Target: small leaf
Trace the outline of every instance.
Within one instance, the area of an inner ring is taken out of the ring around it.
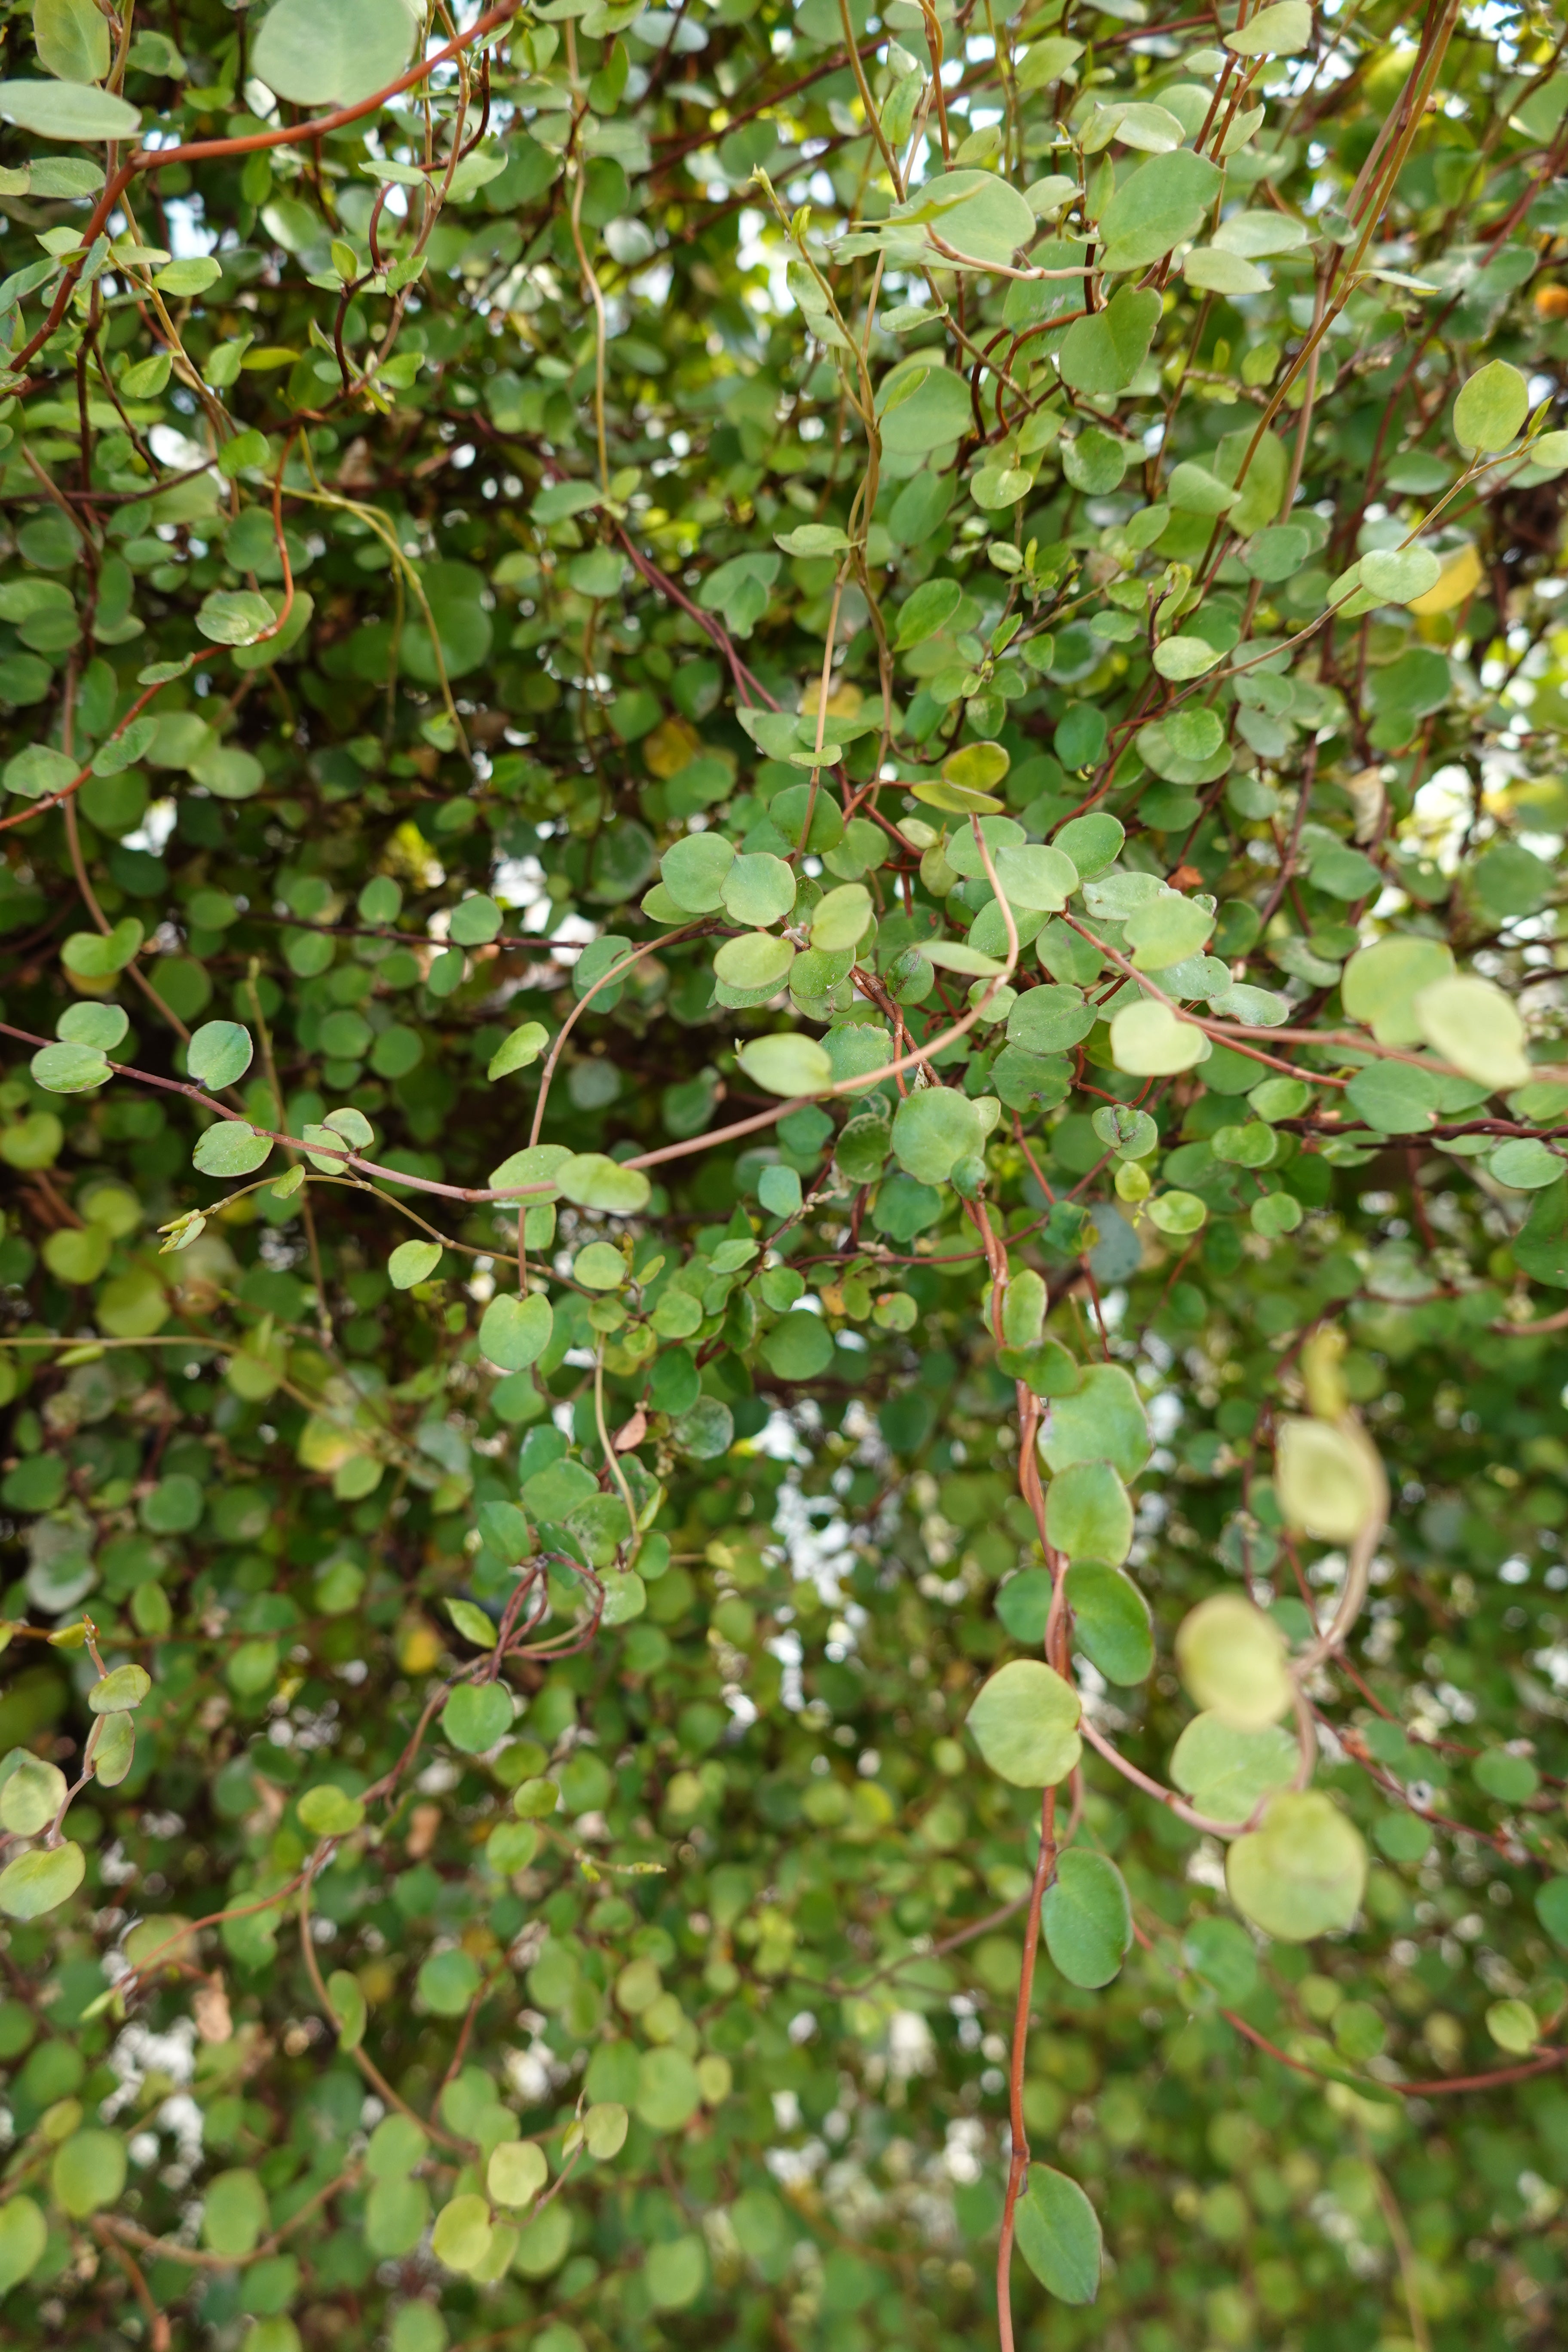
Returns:
[[[76,1094],[89,1091],[105,1083],[113,1075],[104,1055],[97,1047],[60,1042],[40,1049],[33,1056],[29,1066],[35,1081],[47,1091],[61,1094]]]
[[[577,1205],[620,1216],[636,1215],[647,1207],[652,1189],[647,1175],[598,1152],[570,1155],[557,1172],[556,1180],[563,1196]]]
[[[1182,1679],[1197,1706],[1218,1713],[1225,1721],[1244,1729],[1259,1729],[1274,1722],[1291,1703],[1293,1686],[1285,1666],[1287,1642],[1278,1624],[1240,1593],[1221,1591],[1190,1612],[1176,1634],[1175,1651]]]
[[[88,1705],[91,1712],[100,1715],[132,1710],[145,1698],[152,1686],[152,1678],[145,1669],[136,1664],[126,1664],[113,1670],[94,1685],[88,1694]]]
[[[1119,1972],[1132,1938],[1131,1909],[1127,1887],[1117,1866],[1105,1857],[1081,1848],[1070,1848],[1058,1857],[1056,1876],[1042,1900],[1042,1926],[1049,1955],[1069,1983],[1091,1990],[1110,1983]]]
[[[12,1751],[13,1769],[0,1785],[0,1827],[20,1836],[34,1836],[46,1830],[65,1801],[68,1785],[58,1767],[23,1749]]]
[[[1077,1693],[1050,1667],[1038,1661],[1017,1660],[1003,1667],[985,1683],[969,1712],[968,1726],[987,1764],[999,1777],[1017,1786],[1039,1788],[1058,1783],[1077,1766],[1082,1748],[1077,1729],[1081,1708]]]
[[[1025,2192],[1018,2201],[1016,2219],[1016,2242],[1030,2270],[1052,2295],[1069,2305],[1093,2304],[1098,2294],[1103,2255],[1102,2231],[1093,2205],[1078,2183],[1063,2173],[1037,2163],[1030,2166]]]
[[[1414,1021],[1421,1035],[1445,1061],[1478,1083],[1498,1091],[1526,1084],[1533,1072],[1526,1053],[1526,1029],[1516,1004],[1496,983],[1472,974],[1456,974],[1426,983],[1410,1000]]]
[[[442,1245],[435,1241],[411,1240],[395,1246],[388,1258],[388,1276],[395,1288],[406,1291],[435,1275],[443,1255]]]
[[[774,1034],[749,1040],[738,1055],[739,1066],[747,1077],[768,1092],[785,1097],[820,1094],[834,1082],[833,1066],[825,1048],[815,1039],[794,1032]]]
[[[1192,1067],[1210,1057],[1210,1040],[1194,1024],[1183,1020],[1166,1004],[1152,997],[1117,1012],[1110,1025],[1111,1048],[1117,1069],[1136,1076],[1169,1076]]]
[[[332,1783],[320,1783],[301,1793],[296,1807],[301,1825],[314,1837],[348,1835],[360,1827],[364,1820],[364,1806],[358,1799],[350,1796]]]
[[[536,2143],[526,2139],[503,2142],[489,2157],[485,2183],[493,2202],[514,2210],[529,2204],[548,2181],[549,2167],[543,2152]]]
[[[216,590],[208,594],[196,613],[196,626],[205,637],[217,644],[240,646],[252,645],[267,631],[272,628],[278,616],[260,592]]]
[[[328,1977],[327,1989],[331,2011],[338,2025],[340,2048],[352,2052],[362,2044],[367,2021],[367,2009],[364,1993],[357,1979],[347,1970],[336,1970]]]
[[[480,1323],[478,1341],[481,1350],[492,1364],[507,1373],[526,1370],[543,1353],[552,1337],[554,1318],[549,1300],[542,1294],[533,1292],[521,1299],[510,1294],[500,1294],[489,1302]]]
[[[1077,1645],[1111,1682],[1129,1687],[1146,1680],[1153,1669],[1155,1656],[1149,1605],[1131,1578],[1120,1569],[1095,1559],[1076,1561],[1067,1571],[1067,1596],[1072,1611]]]
[[[477,1604],[458,1597],[449,1597],[445,1603],[448,1616],[457,1629],[468,1641],[488,1651],[495,1647],[497,1630],[495,1624]]]
[[[135,142],[142,121],[139,110],[113,94],[83,83],[20,79],[0,81],[0,117],[42,138],[73,142]]]
[[[254,1050],[250,1033],[239,1024],[218,1019],[203,1024],[194,1033],[187,1049],[187,1067],[190,1076],[215,1092],[234,1085],[250,1066]]]
[[[85,1857],[79,1846],[68,1841],[53,1849],[36,1849],[15,1859],[0,1874],[0,1914],[26,1922],[57,1908],[79,1888],[85,1874]]]
[[[498,1683],[461,1684],[447,1699],[441,1717],[443,1731],[450,1745],[466,1754],[483,1754],[493,1748],[510,1728],[514,1716],[509,1687]]]
[[[1452,420],[1455,441],[1461,449],[1477,454],[1492,453],[1509,447],[1521,431],[1529,410],[1529,392],[1525,377],[1507,361],[1498,360],[1489,362],[1467,380],[1455,401]]]
[[[264,1164],[273,1149],[271,1139],[242,1121],[219,1119],[199,1138],[191,1158],[197,1171],[218,1179],[250,1174]]]
[[[1266,7],[1237,30],[1224,37],[1226,47],[1243,57],[1297,55],[1310,45],[1312,35],[1312,15],[1307,0],[1276,0],[1276,4]]]
[[[493,1055],[488,1066],[487,1076],[492,1082],[529,1066],[536,1060],[550,1042],[550,1032],[540,1023],[531,1020],[510,1033]]]
[[[1285,1941],[1304,1942],[1329,1931],[1348,1929],[1355,1916],[1365,1884],[1367,1852],[1356,1829],[1321,1791],[1284,1791],[1271,1800],[1258,1830],[1237,1840],[1227,1851],[1226,1886],[1237,1908],[1268,1934]]]
[[[1294,1528],[1329,1542],[1351,1542],[1386,1508],[1386,1487],[1377,1453],[1354,1422],[1333,1423],[1300,1416],[1282,1416],[1278,1425],[1276,1487],[1287,1521]]]

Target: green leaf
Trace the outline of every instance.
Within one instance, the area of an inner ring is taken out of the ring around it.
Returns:
[[[1068,1569],[1066,1591],[1073,1618],[1076,1644],[1112,1683],[1130,1687],[1146,1680],[1153,1668],[1155,1655],[1149,1605],[1131,1578],[1118,1568],[1095,1559],[1080,1559]]]
[[[58,1907],[74,1894],[85,1876],[85,1858],[79,1846],[68,1841],[52,1849],[35,1849],[14,1859],[0,1874],[0,1914],[24,1921],[32,1920]]]
[[[489,2252],[492,2226],[488,2202],[483,2196],[468,2193],[454,2196],[437,2216],[431,2240],[432,2252],[447,2269],[459,2273],[474,2273],[481,2264]]]
[[[444,1604],[452,1622],[467,1640],[488,1651],[494,1649],[496,1639],[496,1627],[483,1611],[474,1603],[460,1598],[449,1597]]]
[[[1165,639],[1154,648],[1153,667],[1161,677],[1173,681],[1186,681],[1203,676],[1222,659],[1220,652],[1196,635],[1181,635]]]
[[[257,591],[216,591],[209,593],[195,614],[197,627],[205,637],[216,644],[237,646],[252,646],[265,632],[272,628],[277,616],[268,600]]]
[[[436,2014],[444,2017],[460,2017],[468,2011],[481,1985],[480,1970],[471,1955],[461,1949],[446,1949],[432,1955],[421,1965],[416,1984],[421,2000]]]
[[[644,2051],[638,2060],[636,2094],[632,2105],[637,2118],[652,2131],[664,2135],[683,2129],[701,2103],[701,2083],[692,2061],[677,2048],[664,2047]]]
[[[487,894],[474,894],[462,901],[452,912],[448,935],[454,943],[466,948],[488,943],[495,939],[501,928],[503,919],[500,907]]]
[[[1212,1710],[1229,1725],[1243,1730],[1260,1730],[1276,1720],[1291,1704],[1293,1686],[1285,1667],[1287,1643],[1276,1622],[1238,1592],[1219,1592],[1198,1605],[1184,1621],[1175,1638],[1176,1661],[1184,1685],[1198,1707]]]
[[[714,970],[718,978],[731,987],[752,992],[773,992],[784,985],[795,960],[795,950],[788,940],[764,931],[751,931],[725,941],[714,958]]]
[[[302,106],[348,105],[371,95],[397,78],[407,64],[418,22],[405,0],[337,0],[325,11],[310,0],[278,0],[255,35],[249,59],[250,70],[280,97]]]
[[[368,2015],[364,1994],[357,1978],[346,1970],[335,1970],[327,1979],[327,1989],[332,2015],[338,2025],[340,2049],[352,2052],[363,2043]]]
[[[1085,1849],[1070,1848],[1058,1857],[1055,1877],[1042,1901],[1042,1927],[1051,1959],[1070,1983],[1088,1990],[1110,1984],[1118,1973],[1132,1940],[1131,1908],[1126,1885],[1113,1862]]]
[[[1046,1530],[1050,1543],[1073,1560],[1093,1559],[1117,1565],[1127,1557],[1132,1540],[1133,1524],[1131,1506],[1119,1475],[1108,1461],[1074,1464],[1052,1478],[1046,1495]]]
[[[1258,1830],[1237,1840],[1226,1853],[1226,1885],[1236,1906],[1267,1934],[1287,1942],[1304,1942],[1324,1933],[1347,1929],[1356,1916],[1365,1883],[1368,1856],[1359,1833],[1325,1794],[1309,1790],[1278,1794],[1269,1802]]]
[[[22,2194],[10,2197],[0,2208],[0,2299],[29,2275],[42,2257],[47,2239],[47,2227],[42,2211],[31,2197]]]
[[[187,1071],[200,1084],[216,1092],[234,1085],[250,1066],[254,1049],[249,1031],[238,1024],[223,1020],[205,1023],[194,1033],[187,1049]]]
[[[222,276],[222,265],[208,255],[184,258],[169,264],[155,274],[153,283],[162,293],[176,299],[194,297],[217,283]]]
[[[945,626],[962,602],[963,591],[960,582],[946,576],[927,580],[914,590],[899,612],[895,649],[901,652],[923,643]]]
[[[1533,2009],[1522,2000],[1512,1998],[1490,2003],[1486,2013],[1486,2023],[1490,2039],[1504,2052],[1513,2056],[1525,2057],[1539,2044],[1542,2027]]]
[[[985,1683],[968,1714],[968,1727],[990,1769],[1016,1786],[1037,1788],[1058,1784],[1076,1768],[1082,1748],[1077,1729],[1081,1709],[1077,1693],[1051,1668],[1040,1662],[1023,1660],[1004,1666]]]
[[[1531,1075],[1523,1021],[1514,1003],[1496,983],[1471,974],[1455,974],[1426,982],[1410,1000],[1410,1012],[1422,1038],[1453,1067],[1495,1092],[1526,1084]]]
[[[891,1126],[891,1149],[900,1166],[920,1182],[934,1185],[948,1181],[956,1163],[982,1151],[985,1137],[979,1112],[971,1099],[952,1087],[937,1087],[912,1093],[900,1100]]]
[[[1362,557],[1359,567],[1362,584],[1384,602],[1409,604],[1426,593],[1441,577],[1442,564],[1438,556],[1426,548],[1414,547],[1381,551],[1370,551]]]
[[[145,1669],[137,1664],[127,1664],[114,1669],[94,1685],[88,1693],[88,1706],[94,1715],[101,1715],[133,1710],[146,1696],[152,1686],[152,1678]]]
[[[1416,997],[1437,982],[1449,980],[1456,974],[1452,952],[1444,942],[1415,936],[1395,934],[1357,950],[1343,968],[1341,985],[1342,1002],[1350,1017],[1369,1026],[1378,1044],[1393,1046],[1417,1045],[1425,1040],[1415,1009]]]
[[[834,953],[857,947],[874,919],[874,906],[870,892],[863,884],[850,881],[826,892],[812,913],[810,936],[813,948]]]
[[[1025,198],[996,174],[980,171],[957,171],[936,174],[890,211],[889,221],[924,224],[955,252],[979,261],[1007,262],[1018,248],[1030,243],[1037,233],[1034,213]]]
[[[550,1343],[555,1321],[550,1301],[541,1293],[531,1293],[522,1299],[510,1293],[500,1293],[488,1303],[479,1330],[479,1346],[490,1363],[506,1372],[520,1372],[534,1363]]]
[[[1275,0],[1275,4],[1263,8],[1237,31],[1225,36],[1225,46],[1238,56],[1294,56],[1311,45],[1312,17],[1308,0]]]
[[[112,53],[108,24],[92,0],[33,0],[33,32],[39,61],[47,72],[71,83],[89,84],[102,81],[110,73]]]
[[[551,1032],[538,1021],[529,1021],[511,1032],[491,1057],[487,1069],[487,1078],[492,1082],[531,1065],[549,1045]]]
[[[58,2147],[50,2168],[50,2188],[56,2201],[71,2219],[81,2220],[118,2200],[125,2184],[127,2163],[124,2141],[114,2132],[95,2128],[77,2131]]]
[[[1281,1415],[1277,1433],[1276,1491],[1287,1522],[1326,1541],[1350,1543],[1386,1507],[1386,1490],[1376,1452],[1356,1423]]]
[[[250,1174],[265,1164],[273,1148],[271,1139],[242,1120],[218,1119],[199,1137],[191,1159],[198,1171],[218,1179]]]
[[[314,1837],[348,1835],[362,1825],[365,1815],[363,1803],[331,1783],[320,1783],[303,1792],[297,1802],[300,1823]]]
[[[647,1176],[598,1152],[569,1156],[558,1171],[557,1181],[563,1196],[580,1206],[620,1216],[636,1215],[647,1207],[652,1188]]]
[[[1171,1780],[1210,1819],[1234,1824],[1245,1822],[1262,1798],[1290,1783],[1299,1765],[1298,1741],[1284,1727],[1272,1724],[1254,1728],[1243,1728],[1218,1713],[1200,1713],[1184,1729],[1171,1757]]]
[[[433,1276],[440,1264],[443,1254],[442,1244],[435,1242],[410,1240],[398,1245],[391,1252],[388,1261],[388,1275],[395,1289],[407,1290]]]
[[[424,2235],[429,2214],[429,2193],[423,2180],[395,2178],[376,2179],[366,2201],[363,2227],[366,2248],[378,2259],[401,2259],[412,2253]]]
[[[796,879],[791,867],[782,859],[763,850],[737,856],[726,874],[720,892],[723,908],[733,921],[761,927],[783,919],[795,905]]]
[[[1508,362],[1494,359],[1468,379],[1453,404],[1452,426],[1455,441],[1461,449],[1480,455],[1507,448],[1521,432],[1529,409],[1529,392],[1525,377]]]
[[[503,2142],[490,2156],[486,2175],[486,2186],[493,2203],[518,2210],[531,2203],[548,2180],[550,2168],[542,2149],[533,2141]]]
[[[1161,315],[1161,300],[1155,289],[1119,287],[1105,308],[1076,322],[1068,329],[1058,355],[1061,380],[1078,392],[1093,396],[1117,394],[1129,386],[1147,358]]]
[[[40,1049],[32,1057],[29,1069],[37,1084],[51,1093],[76,1094],[89,1091],[105,1083],[112,1075],[104,1055],[95,1047],[61,1042]]]
[[[31,1837],[46,1830],[64,1803],[68,1788],[64,1775],[56,1765],[18,1748],[5,1760],[11,1769],[0,1785],[0,1827],[19,1835]]]
[[[1209,1057],[1210,1041],[1194,1024],[1180,1018],[1166,1003],[1147,998],[1115,1013],[1110,1028],[1111,1048],[1117,1069],[1140,1076],[1171,1076],[1194,1067]]]
[[[105,1787],[116,1787],[127,1777],[135,1756],[135,1736],[132,1717],[127,1713],[115,1713],[105,1717],[93,1759],[94,1778]]]
[[[1147,1464],[1152,1447],[1145,1412],[1136,1385],[1128,1372],[1119,1365],[1093,1364],[1085,1366],[1074,1391],[1054,1397],[1039,1445],[1047,1466],[1055,1475],[1078,1463],[1109,1461],[1127,1482],[1131,1482]]]
[[[205,2183],[203,2193],[202,2242],[214,2252],[232,2260],[243,2260],[253,2252],[271,2224],[267,2194],[257,2173],[246,2168],[220,2172]]]
[[[898,458],[923,458],[973,430],[973,419],[968,381],[937,361],[923,357],[906,360],[882,379],[877,396],[883,451]]]
[[[1016,2243],[1031,2272],[1056,2299],[1070,2305],[1086,2305],[1097,2299],[1103,2257],[1102,2233],[1098,2215],[1084,2190],[1069,2177],[1041,2164],[1032,2163],[1016,2212]]]
[[[832,1361],[834,1350],[833,1336],[822,1318],[804,1307],[786,1313],[763,1339],[762,1354],[766,1366],[777,1378],[795,1381],[819,1378]]]
[[[1258,1958],[1253,1940],[1236,1921],[1223,1917],[1207,1917],[1195,1921],[1183,1941],[1183,1957],[1186,1964],[1228,2004],[1234,2005],[1248,1998],[1258,1981]]]
[[[1164,891],[1133,909],[1123,926],[1126,940],[1134,950],[1132,961],[1136,970],[1156,973],[1202,951],[1215,927],[1215,915],[1197,902],[1173,891]]]
[[[139,110],[106,91],[74,81],[0,80],[0,117],[37,136],[70,142],[135,142],[142,121]]]
[[[1070,858],[1058,847],[1010,845],[998,849],[994,859],[997,879],[1007,900],[1016,908],[1039,911],[1059,912],[1078,887],[1080,877]]]
[[[1536,1916],[1552,1940],[1564,1949],[1568,1949],[1568,1877],[1555,1876],[1544,1882],[1536,1892],[1534,1902]]]
[[[1102,267],[1125,271],[1160,260],[1175,245],[1196,235],[1219,184],[1219,171],[1212,162],[1185,148],[1168,154],[1152,156],[1119,185],[1100,217],[1100,236],[1106,248]]]
[[[479,1755],[493,1748],[510,1727],[514,1714],[508,1687],[498,1683],[461,1684],[447,1700],[441,1717],[442,1730],[448,1743],[464,1753]]]

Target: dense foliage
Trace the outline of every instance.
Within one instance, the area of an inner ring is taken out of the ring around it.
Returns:
[[[749,2346],[809,2352],[1102,2342],[1121,2352],[1470,2352],[1563,2338],[1568,1719],[1568,1004],[1563,986],[1568,304],[1568,34],[1542,6],[1080,3],[635,1],[10,0],[1,8],[0,1158],[5,1163],[0,1759],[0,2323],[17,2347]]]

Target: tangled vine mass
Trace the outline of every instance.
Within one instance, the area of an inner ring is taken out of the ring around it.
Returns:
[[[8,2345],[229,2352],[1481,2352],[1562,2344],[1568,2323],[1568,20],[1536,0],[5,0],[0,6],[0,2321]]]

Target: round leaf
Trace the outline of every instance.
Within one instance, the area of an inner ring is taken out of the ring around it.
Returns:
[[[1030,2270],[1054,2298],[1070,2305],[1087,2305],[1097,2298],[1103,2259],[1102,2231],[1096,2210],[1083,2189],[1067,2175],[1037,2163],[1029,2167],[1025,2191],[1018,2201],[1016,2212],[1016,2244]]]
[[[388,1275],[395,1289],[406,1290],[434,1276],[444,1253],[439,1243],[419,1240],[410,1240],[400,1244],[393,1250],[388,1260]]]
[[[1301,1942],[1352,1925],[1361,1902],[1367,1869],[1366,1849],[1358,1832],[1324,1793],[1286,1791],[1271,1799],[1258,1830],[1237,1840],[1226,1853],[1226,1885],[1238,1909],[1266,1933],[1286,1942]]]
[[[510,1728],[514,1713],[509,1689],[494,1682],[460,1685],[447,1700],[441,1717],[442,1731],[450,1745],[466,1754],[487,1754]]]
[[[52,1849],[36,1849],[16,1858],[0,1874],[0,1914],[26,1922],[58,1907],[79,1888],[85,1874],[85,1858],[79,1846],[68,1841]]]
[[[1126,1885],[1117,1866],[1105,1857],[1080,1848],[1070,1848],[1058,1857],[1056,1874],[1042,1901],[1042,1927],[1049,1956],[1070,1983],[1084,1989],[1096,1989],[1110,1982],[1119,1972],[1132,1938],[1131,1907]]]
[[[205,1024],[194,1033],[187,1050],[187,1067],[190,1076],[215,1092],[234,1085],[250,1066],[254,1049],[248,1030],[235,1022],[215,1021]]]
[[[1007,1664],[985,1683],[969,1712],[968,1726],[987,1764],[1000,1777],[1018,1786],[1037,1788],[1058,1783],[1076,1767],[1082,1748],[1077,1727],[1081,1710],[1077,1693],[1053,1669],[1040,1662],[1024,1660]]]
[[[1292,1702],[1292,1685],[1285,1665],[1287,1643],[1277,1623],[1239,1593],[1221,1592],[1200,1604],[1184,1620],[1176,1636],[1176,1659],[1183,1680],[1195,1703],[1240,1729],[1259,1729],[1274,1722]]]

